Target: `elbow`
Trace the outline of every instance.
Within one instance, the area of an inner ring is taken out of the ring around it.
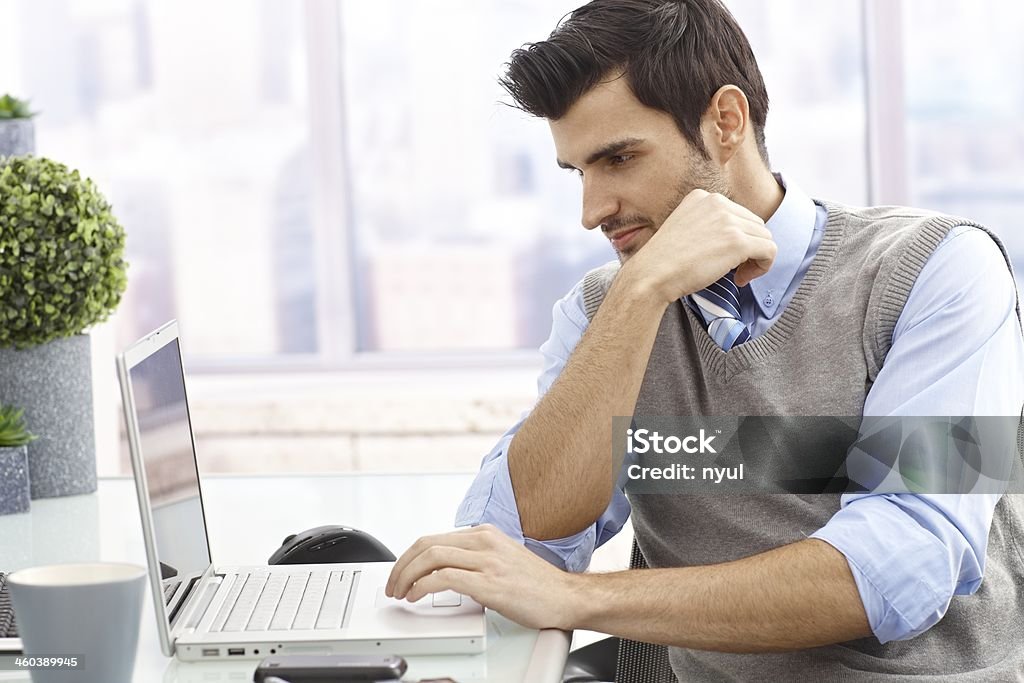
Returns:
[[[519,507],[520,525],[524,536],[542,542],[554,541],[576,535],[593,526],[599,519],[611,501],[610,495],[605,501],[595,501],[589,504],[563,497],[558,499],[548,498],[536,501],[532,504],[524,504],[516,494]]]
[[[913,589],[916,594],[911,599],[903,601],[903,610],[889,601],[886,605],[880,619],[871,624],[871,629],[880,643],[909,640],[925,632],[940,622],[947,612],[953,596],[953,590],[937,592],[931,587],[920,581]]]
[[[521,454],[514,439],[508,450],[508,462],[509,478],[523,535],[541,541],[555,540],[577,534],[595,523],[611,502],[613,496],[611,486],[605,491],[594,490],[586,486],[575,487],[562,482],[540,478],[517,462],[517,454]],[[554,477],[554,473],[545,473],[542,477]]]
[[[590,527],[599,519],[600,509],[596,514],[590,515],[573,514],[569,515],[555,515],[534,519],[520,513],[521,528],[525,537],[541,542],[553,541],[576,535]]]

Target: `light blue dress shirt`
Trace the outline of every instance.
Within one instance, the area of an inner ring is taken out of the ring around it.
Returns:
[[[893,332],[891,349],[863,405],[865,416],[902,415],[1019,415],[1024,399],[1024,343],[1015,310],[1016,290],[999,248],[984,232],[968,226],[956,226],[940,244],[923,267]],[[841,509],[811,537],[826,541],[846,556],[872,629],[879,642],[912,638],[935,624],[944,615],[952,596],[976,592],[983,577],[989,530],[999,496],[972,495],[848,494],[841,496]],[[527,414],[504,434],[487,457],[458,511],[457,526],[491,523],[556,565],[578,572],[587,569],[593,550],[615,535],[627,520],[631,508],[623,492],[624,470],[609,506],[594,525],[570,537],[542,542],[523,536],[508,469],[507,449]],[[767,224],[779,248],[771,270],[741,290],[741,316],[755,338],[764,333],[781,314],[799,286],[821,242],[828,212],[777,174],[786,196]],[[544,365],[537,385],[541,396],[552,386],[587,326],[580,282],[554,306],[551,336],[541,347]]]

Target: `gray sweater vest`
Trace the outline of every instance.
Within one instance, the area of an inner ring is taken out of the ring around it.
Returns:
[[[669,307],[661,323],[635,409],[636,416],[741,415],[858,415],[890,348],[893,330],[913,285],[927,259],[952,227],[972,222],[900,207],[853,208],[820,201],[828,210],[828,220],[820,247],[800,286],[783,313],[763,335],[725,353],[715,344],[694,312],[680,301]],[[671,664],[681,681],[755,680],[818,681],[900,680],[911,675],[915,681],[999,681],[1024,679],[1024,499],[1006,494],[997,506],[990,532],[984,580],[974,595],[954,597],[942,621],[914,639],[881,644],[874,637],[783,654],[734,654],[670,648]],[[640,547],[650,567],[679,567],[727,562],[798,541],[823,526],[839,508],[840,495],[648,495],[631,495],[633,527]],[[592,320],[619,267],[613,262],[586,275],[583,286],[585,309]]]

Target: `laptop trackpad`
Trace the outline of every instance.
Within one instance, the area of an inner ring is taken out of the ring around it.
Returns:
[[[483,608],[471,598],[451,591],[445,591],[434,594],[429,594],[414,603],[385,596],[383,585],[376,590],[375,607],[382,609],[398,609],[409,613],[426,616],[438,616],[479,613]]]

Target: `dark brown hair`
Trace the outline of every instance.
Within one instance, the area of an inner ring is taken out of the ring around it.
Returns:
[[[699,122],[715,92],[723,85],[734,84],[746,94],[758,150],[766,165],[769,161],[763,133],[769,102],[761,73],[748,41],[732,15],[719,0],[594,0],[565,16],[547,40],[528,44],[513,52],[501,83],[522,110],[539,117],[556,120],[564,116],[571,106],[603,78],[621,70],[640,103],[670,114],[684,136],[707,160],[709,156],[700,135]]]

